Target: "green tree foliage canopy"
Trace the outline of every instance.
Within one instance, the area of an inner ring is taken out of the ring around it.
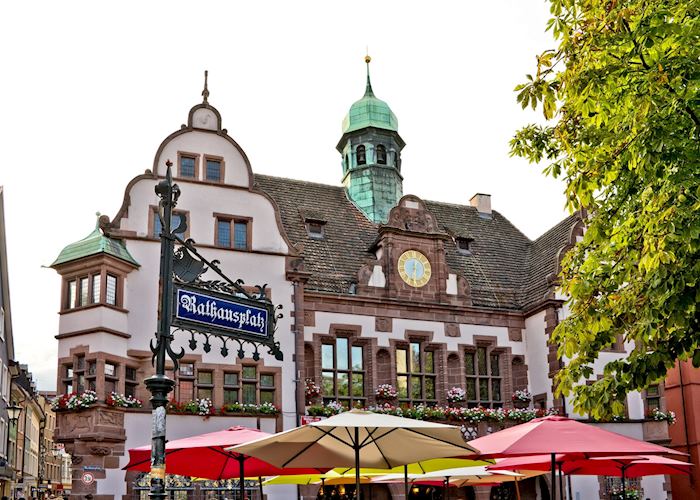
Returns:
[[[564,178],[569,209],[585,209],[587,230],[582,241],[564,257],[561,276],[562,291],[569,295],[571,315],[556,328],[553,337],[566,364],[557,377],[558,389],[565,394],[575,393],[575,408],[602,419],[622,412],[626,393],[660,380],[677,359],[691,359],[700,366],[700,93],[700,0],[550,0],[552,17],[548,25],[559,45],[537,57],[537,72],[516,88],[521,106],[541,107],[548,125],[528,125],[517,132],[511,142],[511,153],[534,162],[546,161],[546,174]],[[632,355],[606,364],[603,378],[589,385],[581,383],[592,375],[594,361],[620,337],[635,345]]]

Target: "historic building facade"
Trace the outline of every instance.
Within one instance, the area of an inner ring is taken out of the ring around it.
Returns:
[[[186,350],[179,372],[169,374],[176,382],[168,428],[169,440],[241,423],[271,432],[296,426],[305,411],[305,379],[321,387],[320,401],[365,406],[376,404],[375,389],[383,383],[394,386],[399,405],[444,405],[449,388],[458,387],[465,391],[465,405],[495,408],[512,407],[511,395],[518,389],[531,392],[534,406],[572,414],[571,402],[553,396],[552,379],[562,362],[547,339],[567,311],[563,299],[554,292],[560,257],[583,233],[582,219],[573,214],[532,242],[491,206],[491,196],[478,193],[462,205],[430,201],[403,193],[401,167],[403,140],[398,132],[398,120],[387,104],[375,96],[368,75],[365,95],[350,108],[337,148],[341,155],[340,186],[254,174],[245,153],[223,128],[221,114],[209,104],[206,86],[203,102],[190,109],[187,124],[166,138],[156,152],[152,167],[134,178],[126,188],[123,204],[113,217],[100,216],[92,234],[62,250],[52,266],[62,277],[59,331],[58,393],[95,391],[99,402],[80,412],[62,411],[57,414],[56,438],[73,456],[73,494],[93,494],[100,498],[139,498],[141,476],[119,470],[128,461],[124,450],[150,442],[150,414],[147,408],[119,408],[105,403],[112,392],[148,400],[143,380],[153,373],[149,343],[157,326],[160,223],[154,187],[164,176],[166,160],[174,162],[174,176],[182,191],[176,214],[187,220],[187,235],[209,259],[216,259],[230,276],[243,279],[247,286],[266,284],[266,294],[285,311],[276,331],[285,357],[282,362],[264,354],[259,360],[222,355],[220,347],[189,349],[189,335],[176,336],[176,344]],[[644,400],[635,392],[627,400],[628,423],[605,424],[633,437],[663,441],[666,435],[644,421]],[[210,399],[215,408],[226,407],[230,411],[210,416],[184,415],[189,400]],[[571,490],[588,499],[606,488],[597,478],[575,478]],[[663,477],[642,479],[645,498],[665,498]],[[546,481],[525,484],[525,498],[543,498]],[[387,487],[375,497],[403,498],[402,488]],[[294,490],[265,490],[270,498],[291,498]],[[602,354],[602,361],[625,355],[625,345]],[[249,414],[237,413],[236,402],[259,406]],[[264,412],[265,403],[275,404],[282,412],[276,415]],[[94,470],[95,481],[88,484],[81,480],[86,470]],[[315,497],[317,488],[307,488],[303,498]],[[488,499],[488,488],[475,493]]]

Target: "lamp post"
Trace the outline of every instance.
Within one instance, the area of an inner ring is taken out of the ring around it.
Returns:
[[[12,424],[17,425],[20,415],[22,411],[22,407],[13,401],[11,405],[6,407],[8,418],[9,427],[8,428],[8,433],[7,437],[6,446],[8,461],[9,463],[10,441],[10,429]],[[14,468],[16,461],[16,447],[14,451],[14,456],[12,462],[10,466]]]
[[[155,346],[151,341],[151,348],[154,359],[155,374],[143,382],[151,393],[152,415],[152,433],[150,498],[165,499],[165,443],[167,394],[173,389],[175,382],[165,375],[165,358],[167,353],[174,359],[178,359],[178,355],[174,356],[169,345],[173,338],[171,333],[173,256],[174,252],[174,237],[171,231],[172,213],[180,194],[179,186],[172,183],[171,162],[168,160],[166,178],[155,186],[155,190],[160,199],[158,215],[161,219],[160,292],[160,312]]]

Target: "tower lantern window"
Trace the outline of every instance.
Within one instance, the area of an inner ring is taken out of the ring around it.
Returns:
[[[356,148],[356,154],[357,164],[360,165],[365,165],[366,163],[366,150],[364,145],[361,145]]]
[[[385,165],[387,164],[387,160],[386,149],[384,145],[377,145],[376,150],[377,164]]]

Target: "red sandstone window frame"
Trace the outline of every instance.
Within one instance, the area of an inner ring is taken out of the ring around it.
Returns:
[[[427,342],[423,340],[411,339],[410,341],[397,344],[395,348],[396,386],[399,403],[404,406],[417,404],[436,405],[438,401],[437,350],[432,348],[426,348]],[[412,354],[414,346],[418,346],[418,370],[414,370]],[[418,386],[414,384],[414,380],[419,380],[420,392],[420,397],[414,397],[414,391]],[[402,371],[401,361],[399,352],[405,352],[405,367]],[[406,378],[405,396],[402,396],[402,385],[400,381],[402,377]],[[427,381],[432,381],[433,398],[428,397],[430,385]],[[428,359],[432,359],[432,372],[428,367]]]
[[[225,162],[223,157],[209,154],[205,154],[203,160],[203,180],[211,183],[218,184],[223,184],[225,177]],[[220,166],[219,173],[220,177],[219,180],[213,180],[208,177],[208,161],[218,162]]]
[[[477,343],[475,346],[466,348],[464,354],[464,369],[466,380],[466,397],[467,405],[471,407],[478,406],[493,408],[503,407],[505,403],[505,399],[503,391],[504,387],[504,350],[492,344]],[[485,354],[485,373],[480,373],[479,353],[482,349]],[[500,394],[500,399],[494,398],[494,382],[498,381],[498,391]],[[498,356],[497,365],[497,373],[493,373],[493,356]],[[469,387],[472,380],[474,384],[474,391],[475,398],[470,398],[470,392]],[[483,397],[481,384],[482,380],[486,382],[486,397]],[[467,362],[469,356],[472,360],[473,374],[470,369]]]

